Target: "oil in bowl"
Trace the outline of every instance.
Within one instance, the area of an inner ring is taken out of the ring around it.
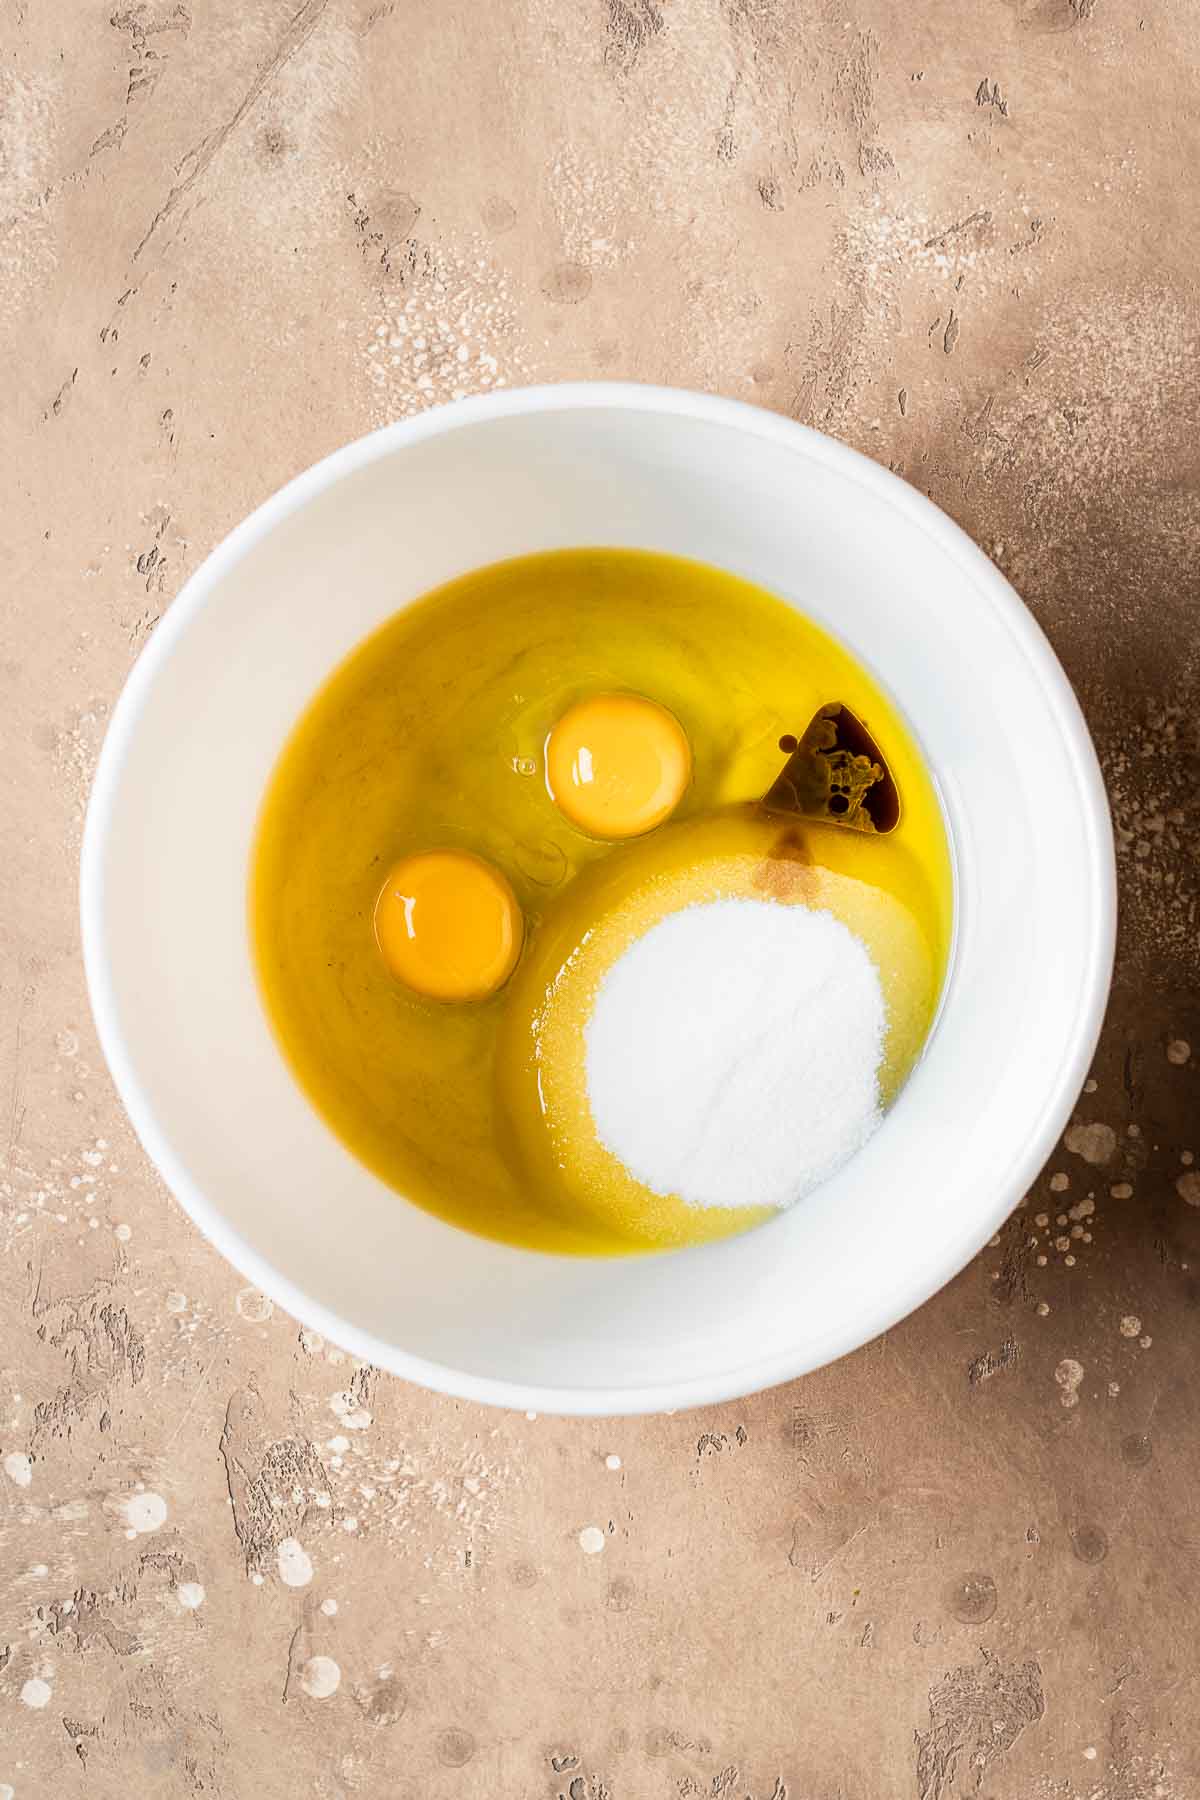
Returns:
[[[756,1185],[757,1148],[732,1146],[721,1182],[675,1175],[653,1142],[636,1168],[614,1150],[598,1082],[620,1057],[622,1030],[638,1032],[640,1079],[653,1085],[662,1066],[645,1006],[655,992],[696,1013],[688,1041],[710,1028],[702,982],[662,987],[622,973],[664,927],[677,955],[706,956],[701,927],[732,924],[763,945],[758,1010],[776,1013],[771,1053],[790,1053],[789,1084],[844,1096],[838,1029],[812,1009],[837,1000],[828,983],[811,989],[813,1030],[788,1038],[782,997],[807,914],[814,957],[842,955],[841,931],[868,960],[882,1009],[874,1098],[884,1112],[922,1052],[945,976],[952,922],[951,861],[939,801],[911,733],[869,670],[802,613],[737,577],[693,562],[644,552],[600,549],[538,554],[475,571],[403,609],[350,654],[313,700],[287,741],[266,793],[251,871],[251,932],[261,991],[278,1042],[309,1099],[349,1149],[403,1197],[464,1228],[525,1247],[599,1255],[674,1247],[726,1236],[771,1215],[783,1189]],[[841,702],[880,748],[900,803],[894,829],[864,832],[762,805],[799,733],[829,701]],[[733,1069],[714,1096],[696,1092],[711,1062],[690,1067],[692,1114],[718,1120]],[[752,1014],[745,1043],[767,1053]],[[758,921],[786,934],[770,947]]]

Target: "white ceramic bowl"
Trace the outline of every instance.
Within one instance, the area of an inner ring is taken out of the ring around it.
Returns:
[[[139,1138],[199,1228],[250,1281],[357,1356],[439,1390],[523,1409],[602,1414],[674,1408],[742,1395],[817,1367],[865,1342],[929,1297],[994,1234],[1050,1153],[1086,1076],[1110,981],[1115,916],[1113,840],[1096,759],[1074,695],[1039,629],[999,572],[939,510],[882,468],[811,430],[742,404],[649,386],[584,384],[495,394],[431,412],[349,445],[295,480],[234,531],[186,585],[143,653],[114,713],[89,805],[81,875],[86,974],[102,1043]],[[696,557],[764,585],[828,626],[881,675],[916,730],[944,799],[956,859],[957,935],[943,1008],[924,1057],[880,1131],[832,1181],[770,1225],[717,1245],[639,1259],[572,1259],[513,1249],[463,1233],[402,1200],[357,1162],[311,1109],[277,1051],[255,987],[247,928],[248,859],[262,793],[288,730],[337,661],[394,610],[465,570],[521,553],[580,544],[632,546]]]

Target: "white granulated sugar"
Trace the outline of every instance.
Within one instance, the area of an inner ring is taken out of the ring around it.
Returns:
[[[830,914],[772,901],[722,900],[691,906],[661,920],[625,951],[602,981],[586,1034],[587,1088],[600,1141],[647,1187],[697,1206],[785,1207],[824,1181],[864,1144],[881,1120],[877,1074],[886,1020],[879,975],[862,941]]]

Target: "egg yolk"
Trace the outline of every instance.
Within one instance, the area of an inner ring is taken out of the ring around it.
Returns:
[[[472,1001],[485,999],[507,981],[520,955],[524,930],[521,910],[509,883],[498,869],[472,853],[456,850],[434,850],[405,856],[391,868],[375,904],[374,923],[378,946],[390,973],[416,992],[441,1001]]]
[[[678,720],[657,702],[632,694],[611,693],[592,696],[573,705],[552,728],[546,746],[547,783],[554,802],[569,821],[591,837],[612,840],[638,836],[661,824],[675,808],[690,782],[692,762],[689,742]]]

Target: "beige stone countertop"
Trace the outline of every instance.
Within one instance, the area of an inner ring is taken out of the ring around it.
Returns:
[[[1197,288],[1200,59],[1187,0],[803,0],[4,0],[0,7],[0,730],[0,1153],[0,1800],[560,1800],[1191,1800],[1200,1793],[1200,1401],[1200,981]],[[82,807],[108,713],[137,653],[183,580],[228,529],[293,473],[372,426],[483,386],[598,376],[671,382],[753,400],[837,435],[927,491],[999,562],[1050,636],[1080,693],[1104,764],[1118,832],[1123,911],[1116,986],[1100,1051],[1068,1136],[997,1241],[917,1316],[828,1371],[712,1412],[606,1424],[503,1415],[436,1398],[356,1364],[243,1285],[172,1204],[126,1126],[89,1022],[75,916]]]

